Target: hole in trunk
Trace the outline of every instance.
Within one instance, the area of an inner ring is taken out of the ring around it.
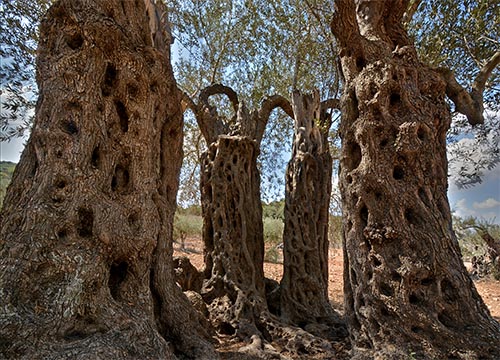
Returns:
[[[358,56],[356,60],[356,66],[359,72],[360,71],[366,66],[366,61],[363,56]]]
[[[236,333],[236,329],[230,324],[226,322],[222,322],[220,325],[220,333],[224,335],[233,335]]]
[[[402,279],[402,277],[399,273],[394,271],[391,275],[391,279],[395,282],[400,283]]]
[[[112,90],[116,85],[117,75],[117,70],[114,64],[108,63],[105,70],[104,78],[103,83],[101,87],[102,95],[104,96],[108,96],[111,94]]]
[[[394,296],[394,292],[393,288],[389,285],[385,283],[381,283],[380,288],[380,293],[385,296],[390,297]]]
[[[68,234],[68,230],[66,228],[62,228],[57,231],[57,236],[59,240],[65,240],[67,238]]]
[[[394,179],[400,181],[398,180],[403,180],[405,175],[404,170],[401,166],[398,165],[394,167],[393,173],[393,177]]]
[[[55,187],[57,187],[59,189],[64,189],[67,185],[67,183],[65,179],[58,179],[55,183]]]
[[[405,218],[407,222],[415,226],[419,224],[419,219],[418,214],[412,209],[410,208],[405,210]]]
[[[420,298],[415,294],[410,294],[409,299],[410,304],[417,305],[418,305],[422,302]]]
[[[92,210],[84,208],[80,208],[77,213],[78,215],[78,224],[77,229],[79,236],[84,237],[91,237],[93,234],[93,229],[94,215]]]
[[[381,260],[377,257],[376,256],[372,256],[372,261],[374,266],[376,267],[380,267],[382,264]]]
[[[383,305],[380,309],[380,312],[383,317],[390,317],[391,315],[388,309],[384,306]]]
[[[76,34],[68,35],[66,38],[66,42],[69,47],[73,50],[76,50],[82,47],[84,40],[81,34],[77,33]]]
[[[91,156],[91,164],[93,168],[97,168],[99,167],[100,157],[100,150],[99,146],[98,146],[94,148],[94,149]]]
[[[128,191],[129,190],[130,178],[129,171],[127,167],[121,164],[120,164],[116,166],[114,175],[112,179],[111,186],[112,191],[117,192],[124,193]]]
[[[391,106],[395,106],[399,104],[401,101],[401,97],[399,93],[395,92],[390,95],[390,104]]]
[[[363,205],[360,210],[360,212],[359,214],[362,228],[364,228],[366,227],[368,223],[369,214],[368,207],[367,209],[366,205]]]
[[[63,122],[62,127],[63,131],[71,135],[75,135],[78,134],[79,130],[76,124],[73,120],[70,119]]]
[[[108,282],[108,286],[110,290],[111,295],[114,300],[119,300],[120,285],[125,281],[128,271],[128,264],[125,262],[119,262],[121,263],[111,265],[109,277]]]
[[[411,327],[411,331],[416,334],[420,334],[424,332],[424,330],[420,327],[416,326],[412,326],[414,327]]]
[[[125,134],[128,130],[129,126],[129,116],[126,108],[122,101],[116,100],[115,103],[116,110],[119,118],[120,126],[121,129]]]
[[[128,222],[129,226],[133,232],[135,234],[139,232],[140,228],[140,220],[139,213],[136,212],[132,212],[128,217]]]
[[[351,171],[355,169],[360,165],[362,157],[361,149],[359,145],[355,142],[351,141],[347,143],[346,148],[347,156],[346,163],[347,171]]]
[[[417,135],[419,139],[419,140],[424,141],[426,140],[427,134],[423,126],[421,126],[418,128]]]

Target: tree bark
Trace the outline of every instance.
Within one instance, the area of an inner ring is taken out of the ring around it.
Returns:
[[[407,1],[367,1],[337,0],[332,28],[338,40],[342,70],[345,78],[341,127],[342,149],[340,181],[343,200],[345,307],[355,354],[360,356],[405,359],[411,354],[418,358],[495,358],[500,352],[500,326],[490,315],[467,273],[461,259],[458,243],[451,229],[451,217],[446,193],[447,185],[446,134],[450,124],[450,113],[445,100],[446,84],[438,73],[420,63],[415,50],[400,22],[406,9]]]
[[[284,246],[284,272],[281,284],[281,319],[303,326],[308,323],[322,321],[332,316],[333,312],[328,299],[328,220],[329,198],[331,191],[332,159],[329,151],[327,135],[328,129],[320,129],[321,105],[318,91],[311,95],[303,95],[295,91],[292,95],[292,106],[295,118],[295,129],[292,156],[287,168],[285,203],[285,220],[283,240]]]
[[[263,264],[264,251],[262,213],[260,198],[260,182],[258,178],[257,161],[258,150],[255,142],[250,138],[233,136],[219,136],[219,140],[211,145],[203,160],[201,177],[203,225],[203,237],[205,245],[205,282],[201,293],[209,307],[212,322],[219,332],[228,335],[236,334],[243,338],[259,333],[255,325],[258,314],[267,308],[265,301]]]
[[[180,99],[170,65],[168,35],[162,28],[158,12],[151,2],[107,0],[92,1],[62,0],[52,6],[41,26],[37,74],[40,91],[33,130],[9,188],[1,215],[0,286],[0,353],[7,358],[40,359],[114,358],[175,359],[177,355],[211,359],[217,357],[210,344],[199,335],[203,331],[187,301],[174,283],[172,269],[172,224],[182,151],[182,118]]]

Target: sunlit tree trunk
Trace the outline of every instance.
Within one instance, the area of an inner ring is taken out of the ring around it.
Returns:
[[[169,62],[169,33],[164,31],[160,14],[150,1],[97,0],[93,1],[62,0],[53,5],[42,24],[38,57],[37,79],[40,91],[33,131],[16,170],[1,213],[0,296],[0,352],[5,358],[50,359],[107,358],[175,359],[177,354],[194,358],[218,358],[211,346],[200,335],[202,330],[188,302],[173,281],[171,253],[172,224],[182,151],[182,119],[180,99]]]
[[[451,219],[447,196],[446,133],[450,124],[450,113],[445,100],[446,85],[439,74],[419,62],[414,48],[401,24],[401,18],[406,9],[407,1],[367,1],[337,0],[332,28],[338,40],[342,70],[345,77],[341,125],[342,149],[340,181],[343,200],[345,263],[345,309],[354,346],[354,353],[358,355],[375,353],[383,358],[406,359],[411,355],[420,358],[495,358],[500,352],[500,326],[491,317],[468,275],[462,262],[457,241],[451,229]]]
[[[324,320],[333,314],[328,298],[328,220],[329,198],[331,191],[332,159],[329,150],[327,135],[328,129],[322,129],[320,124],[321,106],[318,92],[306,96],[295,91],[292,95],[292,106],[295,118],[295,130],[292,157],[287,167],[285,205],[285,220],[283,240],[284,244],[284,272],[281,284],[281,317],[290,322],[300,325]]]

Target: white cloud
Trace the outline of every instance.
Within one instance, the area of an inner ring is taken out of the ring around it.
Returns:
[[[493,198],[489,198],[481,202],[474,202],[473,204],[473,208],[476,209],[491,209],[500,206],[500,201],[497,200]]]
[[[463,198],[459,200],[454,204],[453,209],[456,215],[460,217],[464,218],[472,216],[477,216],[477,211],[473,210],[475,209],[470,209],[467,204],[467,199]]]

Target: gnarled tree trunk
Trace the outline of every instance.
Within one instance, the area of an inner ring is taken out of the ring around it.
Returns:
[[[212,144],[204,157],[201,177],[203,224],[203,237],[205,245],[205,282],[202,289],[202,294],[209,307],[212,322],[220,332],[231,335],[236,333],[243,338],[260,332],[255,328],[256,319],[259,313],[266,309],[263,267],[264,248],[263,239],[262,210],[260,199],[260,182],[258,178],[257,161],[258,150],[255,141],[246,137],[234,136],[219,136],[219,140]]]
[[[201,195],[203,218],[203,235],[205,259],[204,275],[206,279],[201,293],[208,304],[212,322],[219,332],[247,338],[254,334],[259,334],[258,323],[259,315],[267,311],[263,266],[264,248],[262,210],[260,195],[260,176],[257,166],[259,147],[269,115],[275,107],[280,106],[291,112],[288,102],[278,95],[265,99],[260,110],[249,112],[243,103],[239,103],[236,93],[230,88],[216,84],[202,90],[198,106],[188,98],[185,99],[196,114],[200,128],[209,146],[201,165]],[[208,98],[216,94],[225,94],[231,102],[236,113],[233,119],[225,123],[218,117],[216,109],[208,103]]]
[[[292,157],[287,167],[285,205],[284,246],[284,272],[281,284],[281,317],[288,322],[303,325],[311,322],[322,321],[332,316],[332,311],[328,298],[328,220],[329,198],[331,191],[332,161],[328,146],[327,129],[320,129],[321,105],[318,91],[311,95],[303,95],[295,91],[292,95],[292,106],[295,118],[295,127]]]
[[[400,22],[408,1],[369,1],[337,0],[332,28],[339,42],[342,71],[345,77],[341,125],[342,151],[340,180],[343,199],[345,255],[345,308],[356,354],[373,356],[372,351],[384,358],[405,359],[412,354],[418,358],[495,358],[500,352],[500,326],[491,317],[467,273],[461,259],[459,247],[451,228],[451,217],[446,193],[447,187],[446,134],[450,123],[450,114],[445,99],[446,85],[439,74],[419,62],[415,50]]]
[[[158,12],[151,2],[107,0],[88,1],[64,0],[53,4],[41,26],[37,76],[40,92],[34,128],[8,191],[1,216],[0,293],[0,351],[4,357],[29,359],[124,358],[175,359],[175,353],[198,358],[217,358],[212,348],[199,334],[202,330],[188,303],[174,283],[171,260],[171,230],[182,151],[182,119],[180,99],[169,62],[169,34],[163,31]]]

